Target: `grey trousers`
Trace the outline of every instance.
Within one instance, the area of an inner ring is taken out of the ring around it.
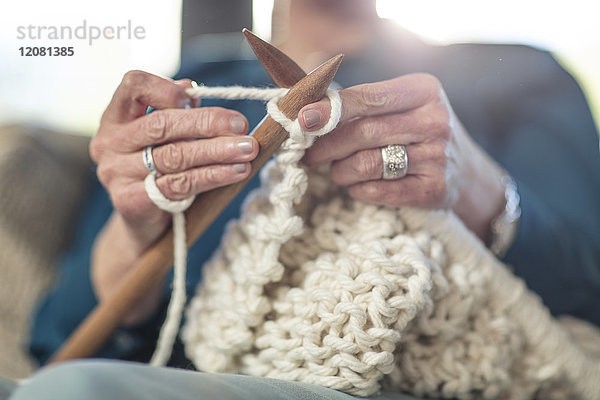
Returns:
[[[0,400],[4,400],[8,399],[11,393],[17,388],[17,384],[14,382],[0,377]]]
[[[142,364],[114,361],[87,360],[67,363],[57,366],[43,369],[19,385],[0,379],[0,400],[59,400],[98,400],[102,399],[119,400],[203,400],[207,399],[224,400],[316,400],[320,399],[341,400],[353,400],[357,398],[344,393],[314,385],[238,375],[204,373],[168,368],[157,368]],[[371,398],[379,400],[412,400],[415,398],[399,393],[383,392]]]

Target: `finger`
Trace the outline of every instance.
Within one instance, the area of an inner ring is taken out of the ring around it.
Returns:
[[[156,180],[157,185],[162,194],[167,198],[174,200],[181,200],[196,194],[237,182],[247,177],[251,171],[250,163],[237,163],[233,165],[229,164],[213,165],[196,168],[186,171],[173,174],[163,175]]]
[[[329,119],[331,108],[330,101],[327,97],[318,102],[304,107],[303,107],[298,114],[298,120],[303,131],[315,131],[320,129],[325,126]]]
[[[197,82],[194,81],[190,79],[184,78],[186,79],[176,80],[175,79],[174,83],[180,86],[185,90],[186,89],[193,88],[198,86]],[[187,109],[188,108],[194,108],[199,106],[200,102],[200,98],[195,98],[191,97],[190,100],[190,104],[185,104],[183,108]]]
[[[339,127],[328,134],[319,138],[311,148],[306,151],[303,161],[307,166],[315,167],[336,160],[345,158],[358,151],[365,149],[385,146],[391,144],[401,144],[405,145],[445,138],[449,135],[450,130],[443,113],[440,118],[431,117],[437,115],[437,110],[433,110],[434,106],[425,106],[404,113],[362,118],[354,120]]]
[[[433,98],[439,97],[441,89],[441,84],[433,75],[420,73],[404,75],[390,80],[359,85],[340,91],[343,106],[340,121],[345,122],[354,118],[404,112],[417,108],[424,105]]]
[[[180,140],[202,138],[209,138],[224,135],[246,135],[248,131],[248,123],[245,117],[237,111],[216,107],[202,107],[188,110],[171,109],[167,110],[159,110],[130,122],[126,129],[135,134],[123,135],[121,146],[127,151],[136,151],[148,145],[157,145]]]
[[[429,74],[418,73],[405,75],[390,80],[373,83],[362,84],[339,91],[342,103],[342,111],[340,119],[340,125],[353,119],[361,117],[374,116],[408,111],[424,105],[432,99],[439,98],[442,88],[438,79]],[[316,120],[318,113],[321,121],[327,121],[331,108],[327,98],[320,101],[306,106],[300,110],[299,115],[312,114],[312,118]],[[312,129],[304,124],[303,129]],[[316,127],[311,130],[320,129]],[[301,126],[304,121],[301,119]]]
[[[436,208],[439,195],[443,188],[434,186],[424,177],[417,175],[412,175],[396,180],[381,180],[361,182],[348,187],[348,194],[357,200],[369,203],[393,207],[401,207],[406,206],[424,208]]]
[[[350,186],[357,183],[374,180],[381,180],[383,173],[383,164],[381,148],[363,150],[355,153],[350,156],[332,163],[330,171],[330,175],[333,182],[341,186]],[[428,172],[432,169],[432,163],[437,163],[444,162],[437,156],[438,150],[431,149],[427,144],[406,145],[407,161],[408,159],[406,176],[424,174]]]
[[[255,138],[248,136],[240,137],[224,136],[215,138],[202,140],[173,142],[165,145],[156,147],[152,150],[153,160],[158,171],[163,174],[168,174],[185,171],[192,168],[216,164],[228,164],[249,162],[255,158],[258,153],[259,145]],[[128,154],[129,161],[128,165],[136,165],[135,176],[145,176],[148,172],[140,152]]]
[[[174,108],[183,108],[187,105],[191,104],[190,98],[185,93],[186,84],[178,84],[169,79],[163,78],[143,71],[135,70],[126,73],[116,90],[102,118],[105,121],[116,123],[121,123],[129,121],[144,115],[149,106],[157,109]]]

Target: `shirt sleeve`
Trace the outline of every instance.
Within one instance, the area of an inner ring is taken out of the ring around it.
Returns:
[[[98,303],[91,286],[89,260],[94,240],[112,212],[112,208],[109,197],[96,178],[93,178],[88,197],[77,224],[71,245],[57,264],[58,276],[52,289],[39,305],[33,317],[30,336],[30,352],[40,365],[45,364],[85,317]],[[109,358],[127,358],[139,350],[145,341],[145,337],[154,332],[146,326],[141,326],[131,329],[120,328],[95,356]]]
[[[33,316],[29,346],[30,352],[40,365],[44,365],[92,310],[98,304],[90,280],[90,255],[96,237],[108,219],[113,210],[108,194],[94,176],[86,204],[81,213],[72,242],[57,266],[59,275],[54,286],[40,304]],[[153,353],[161,326],[164,321],[171,291],[172,270],[165,281],[162,301],[156,311],[149,319],[138,325],[119,327],[94,357],[148,362]],[[238,217],[243,200],[249,192],[259,186],[259,179],[256,175],[225,209],[200,239],[188,250],[188,267],[186,275],[186,290],[188,298],[192,296],[202,275],[201,267],[218,246],[228,221]],[[169,365],[189,366],[180,343],[176,343]]]

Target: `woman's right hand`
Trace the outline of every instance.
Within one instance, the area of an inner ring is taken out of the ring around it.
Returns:
[[[181,109],[193,101],[185,93],[185,88],[192,86],[189,80],[175,82],[141,71],[129,71],[124,77],[102,117],[99,129],[90,146],[91,157],[98,165],[97,171],[99,179],[109,192],[114,207],[139,239],[142,246],[148,246],[163,233],[169,222],[169,215],[156,207],[146,195],[143,181],[148,172],[143,162],[142,151],[147,146],[155,146],[153,156],[157,169],[163,175],[157,179],[157,186],[166,197],[173,200],[180,200],[205,191],[241,180],[247,176],[250,170],[249,163],[258,153],[258,145],[255,139],[246,135],[248,131],[248,121],[238,112],[221,108],[205,108]],[[152,113],[145,114],[148,106],[158,109]]]
[[[259,146],[255,139],[247,135],[248,123],[245,117],[237,111],[213,107],[181,109],[195,104],[185,93],[185,89],[193,85],[190,80],[174,81],[140,71],[129,71],[124,77],[102,117],[99,129],[90,146],[90,154],[97,167],[98,177],[109,193],[115,212],[96,241],[92,260],[94,285],[99,299],[107,296],[137,258],[164,233],[170,223],[170,215],[155,206],[145,192],[144,179],[149,172],[143,162],[142,151],[147,146],[154,146],[153,158],[160,175],[155,182],[164,196],[172,200],[178,200],[244,179],[250,174],[250,161],[256,157]],[[157,110],[146,115],[147,107],[152,107]]]

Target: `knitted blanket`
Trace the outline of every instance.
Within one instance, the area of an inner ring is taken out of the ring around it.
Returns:
[[[311,173],[298,165],[305,149],[313,142],[305,137],[300,140],[289,139],[261,173],[262,186],[246,200],[240,220],[229,225],[219,250],[204,268],[204,278],[189,307],[182,335],[188,357],[203,371],[238,373],[311,383],[362,396],[372,395],[382,388],[409,392],[416,395],[448,398],[525,399],[600,398],[600,335],[597,329],[572,319],[569,330],[552,318],[537,296],[492,255],[452,212],[386,208],[362,203],[352,199],[328,180],[326,169]]]

